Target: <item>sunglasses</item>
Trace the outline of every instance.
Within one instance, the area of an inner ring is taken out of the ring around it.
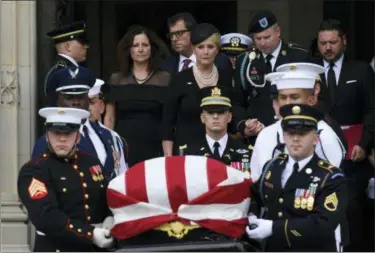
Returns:
[[[169,33],[166,35],[168,39],[172,39],[175,34],[176,38],[181,38],[179,37],[183,36],[184,33],[190,31],[187,29],[183,29],[185,30],[180,30],[173,32]]]

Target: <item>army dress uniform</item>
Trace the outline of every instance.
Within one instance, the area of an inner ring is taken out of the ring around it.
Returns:
[[[73,251],[94,251],[98,248],[94,245],[95,235],[94,231],[95,227],[93,224],[100,224],[110,215],[110,211],[107,205],[106,196],[106,190],[108,183],[102,173],[102,167],[98,159],[83,152],[76,151],[73,155],[68,158],[61,158],[52,152],[43,153],[40,157],[34,158],[23,166],[20,170],[17,183],[19,196],[23,204],[26,208],[28,212],[28,216],[36,229],[36,234],[34,247],[34,251],[38,252]],[[80,109],[65,108],[65,111],[74,110],[86,112],[88,117],[88,112]],[[43,108],[49,109],[48,113],[60,108]],[[57,126],[60,127],[62,123],[58,123]],[[64,115],[57,115],[61,118]]]
[[[200,156],[211,157],[235,168],[249,173],[250,169],[249,167],[252,148],[252,145],[247,146],[240,141],[235,139],[226,132],[223,135],[220,140],[214,140],[209,134],[206,125],[206,134],[204,138],[198,138],[179,147],[179,155],[196,155]],[[201,89],[201,95],[202,97],[200,106],[202,111],[206,111],[210,113],[221,113],[230,110],[231,106],[231,101],[229,97],[230,91],[221,87],[210,87]]]
[[[53,40],[54,44],[58,44],[63,42],[75,40],[79,42],[84,45],[88,45],[89,44],[88,40],[86,36],[86,25],[84,21],[79,21],[74,23],[65,25],[57,28],[47,33],[47,35]],[[44,87],[44,92],[47,97],[49,106],[52,106],[56,98],[53,96],[51,100],[50,98],[54,93],[54,89],[48,86],[50,79],[57,70],[65,68],[79,67],[79,63],[77,62],[71,57],[61,53],[59,53],[56,57],[55,63],[45,76]]]
[[[340,251],[343,245],[347,243],[347,226],[345,218],[345,213],[347,205],[347,182],[343,172],[326,161],[320,159],[315,153],[297,162],[292,157],[285,154],[280,154],[265,165],[260,179],[252,187],[252,192],[256,201],[252,203],[251,212],[257,214],[261,209],[260,218],[272,221],[272,232],[265,242],[265,251]],[[295,115],[292,111],[294,105],[288,105],[283,116],[294,122],[285,124],[299,124],[307,126],[318,113],[312,110],[308,112],[304,111],[301,115]]]
[[[287,43],[280,39],[279,44],[271,54],[272,58],[269,60],[265,59],[269,57],[254,46],[249,51],[238,56],[236,63],[236,70],[234,74],[235,86],[236,92],[241,104],[246,110],[246,118],[256,118],[267,127],[274,122],[274,111],[272,106],[271,95],[276,92],[265,79],[266,74],[274,71],[279,66],[286,63],[307,61],[309,57],[308,50],[297,44],[293,43]],[[277,19],[271,12],[265,11],[261,11],[254,16],[249,26],[249,34],[258,33],[270,28],[273,25],[277,23]],[[238,125],[239,132],[243,134],[245,126],[245,120]],[[271,70],[267,65],[268,60],[271,65]]]

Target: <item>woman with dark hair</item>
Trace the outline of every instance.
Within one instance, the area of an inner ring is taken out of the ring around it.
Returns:
[[[107,102],[104,122],[107,127],[114,129],[125,139],[128,145],[128,161],[130,166],[142,161],[163,155],[162,151],[161,140],[159,133],[163,107],[163,96],[170,79],[170,73],[159,69],[160,62],[170,55],[168,48],[158,36],[154,32],[143,26],[137,25],[129,28],[117,46],[117,55],[120,67],[120,71],[112,74],[109,81],[111,87],[109,93],[106,97]]]
[[[200,93],[202,88],[213,86],[218,86],[232,90],[232,75],[231,71],[219,70],[215,65],[215,58],[220,50],[220,42],[221,36],[217,28],[211,24],[203,23],[196,26],[191,34],[191,41],[196,59],[196,64],[191,68],[186,69],[173,75],[168,89],[169,89],[164,108],[162,128],[163,147],[164,155],[169,156],[174,154],[178,154],[177,147],[190,141],[192,137],[197,138],[201,136],[204,138],[205,130],[200,118]]]

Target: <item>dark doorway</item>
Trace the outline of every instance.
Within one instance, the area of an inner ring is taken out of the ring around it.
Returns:
[[[75,9],[75,20],[86,20],[88,26],[91,39],[93,42],[90,48],[88,59],[88,67],[95,70],[96,74],[106,80],[107,80],[112,72],[116,70],[117,65],[116,54],[116,47],[118,42],[130,26],[137,24],[143,25],[153,30],[168,44],[170,44],[166,37],[167,29],[167,19],[178,12],[189,12],[193,14],[198,23],[203,22],[213,23],[219,29],[222,34],[232,32],[237,30],[237,0],[217,1],[156,1],[132,0],[102,1],[96,2],[76,0]]]
[[[374,22],[374,0],[352,1],[354,0],[324,0],[324,19],[333,18],[339,20],[343,25],[347,33],[349,42],[347,52],[348,57],[352,59],[361,60],[368,62],[370,62],[375,53],[374,50],[374,29],[375,31]]]
[[[203,22],[212,23],[223,33],[235,31],[237,27],[237,1],[141,1],[145,3],[129,1],[116,4],[116,15],[117,23],[118,39],[122,38],[128,27],[134,24],[140,24],[148,27],[157,32],[159,36],[164,39],[167,32],[167,28],[166,23],[168,18],[179,12],[189,12],[193,14],[198,23]],[[233,17],[231,18],[222,18],[224,17]]]

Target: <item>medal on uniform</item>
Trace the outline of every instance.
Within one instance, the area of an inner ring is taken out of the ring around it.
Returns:
[[[310,184],[308,191],[309,191],[307,201],[307,209],[308,211],[312,211],[313,209],[315,197],[315,193],[317,188],[317,184]]]
[[[92,177],[93,181],[100,181],[104,179],[104,176],[102,175],[101,168],[99,165],[95,165],[91,167],[90,168],[89,170]]]
[[[294,207],[295,209],[299,209],[301,207],[301,203],[302,193],[303,189],[296,189],[295,197],[294,202]]]
[[[302,195],[301,204],[301,209],[306,209],[307,207],[307,190],[303,189],[302,191],[303,191]]]
[[[120,167],[120,161],[119,156],[120,158],[119,152],[116,151],[113,145],[111,145],[113,158],[114,162],[114,166],[116,170],[117,168],[117,171]]]

